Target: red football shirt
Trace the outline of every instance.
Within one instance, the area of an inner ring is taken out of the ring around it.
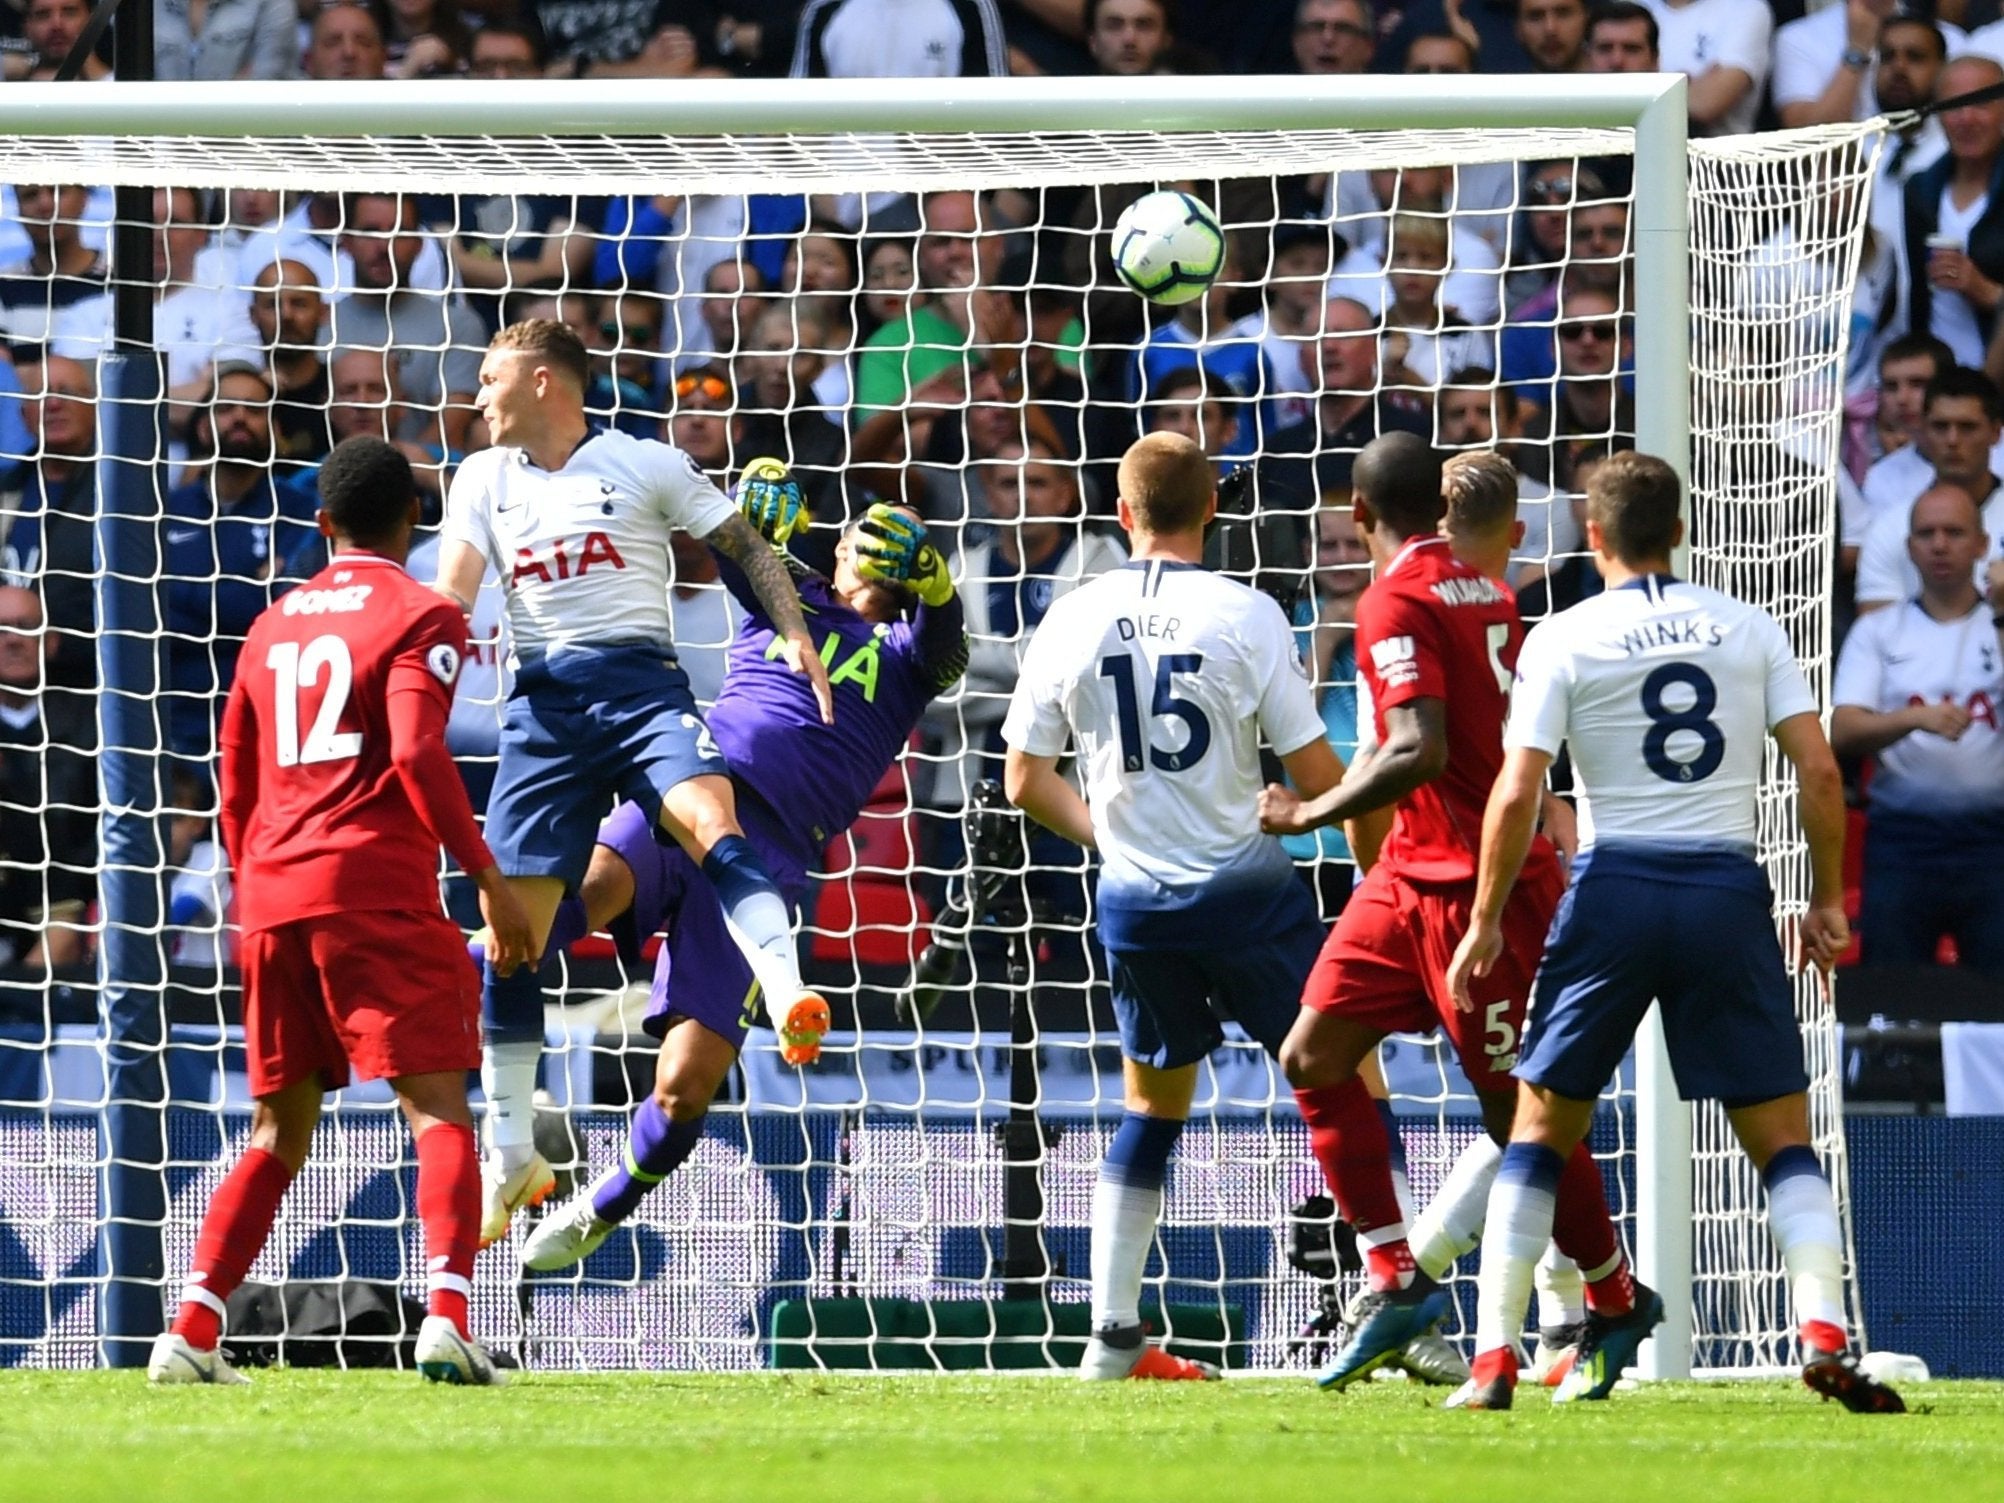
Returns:
[[[401,909],[439,911],[439,840],[421,816],[392,755],[392,717],[411,709],[441,738],[462,660],[467,628],[459,610],[385,557],[348,552],[262,613],[249,631],[226,708],[221,739],[221,790],[226,838],[236,865],[239,923],[248,932],[335,911]],[[464,824],[442,832],[473,871],[490,864],[455,778],[450,793]],[[422,702],[401,707],[394,702],[412,694]]]
[[[1424,538],[1409,542],[1360,599],[1357,612],[1357,659],[1371,695],[1377,739],[1385,740],[1385,711],[1420,698],[1438,699],[1445,705],[1448,760],[1442,775],[1403,798],[1380,856],[1390,871],[1413,880],[1431,882],[1472,881],[1476,874],[1484,809],[1501,766],[1509,690],[1524,633],[1510,588],[1455,559],[1445,538]]]

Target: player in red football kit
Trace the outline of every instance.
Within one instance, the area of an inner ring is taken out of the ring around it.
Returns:
[[[237,879],[248,1081],[256,1101],[248,1147],[209,1203],[175,1321],[152,1350],[148,1378],[157,1383],[243,1383],[218,1350],[227,1300],[267,1241],[282,1195],[306,1159],[325,1093],[357,1077],[390,1079],[417,1140],[417,1205],[425,1234],[429,1312],[416,1342],[419,1367],[432,1380],[495,1384],[501,1376],[466,1328],[482,1198],[465,1077],[480,1064],[477,977],[467,962],[462,936],[440,910],[436,865],[441,841],[478,886],[483,913],[508,968],[536,961],[527,919],[485,845],[443,737],[466,634],[461,612],[402,570],[419,507],[408,460],[379,438],[347,439],[319,469],[320,527],[335,543],[330,565],[267,610],[250,628],[226,707],[221,738],[221,831]]]
[[[1472,1013],[1457,1010],[1444,978],[1471,909],[1483,811],[1502,760],[1502,733],[1522,628],[1509,587],[1457,559],[1439,529],[1444,509],[1440,457],[1412,434],[1389,434],[1365,446],[1353,469],[1354,522],[1372,554],[1376,577],[1357,607],[1357,659],[1373,700],[1378,745],[1331,791],[1308,802],[1275,785],[1262,798],[1263,823],[1273,833],[1296,833],[1397,805],[1378,860],[1339,917],[1306,984],[1301,1014],[1280,1055],[1333,1195],[1364,1245],[1373,1296],[1362,1304],[1351,1340],[1317,1381],[1339,1389],[1387,1360],[1447,1313],[1448,1294],[1415,1266],[1393,1177],[1388,1127],[1356,1072],[1387,1033],[1444,1030],[1455,1048],[1493,1137],[1507,1141],[1516,1095],[1513,1069],[1532,978],[1565,881],[1551,844],[1540,838],[1504,913],[1507,952],[1485,979]],[[1613,1318],[1634,1307],[1633,1283],[1610,1221],[1599,1169],[1582,1145],[1560,1181],[1555,1242],[1581,1266],[1595,1312]]]

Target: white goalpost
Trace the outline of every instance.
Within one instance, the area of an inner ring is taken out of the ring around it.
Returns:
[[[1681,76],[1198,78],[919,81],[17,85],[0,94],[0,182],[319,196],[326,213],[298,229],[326,254],[321,356],[357,348],[342,301],[375,295],[351,252],[389,232],[354,224],[351,195],[413,195],[439,207],[392,291],[456,308],[435,345],[383,342],[384,391],[316,398],[347,415],[371,409],[447,473],[468,440],[452,356],[477,355],[490,319],[539,295],[598,341],[608,421],[649,427],[700,405],[702,372],[729,372],[716,473],[728,481],[763,442],[825,472],[824,530],[887,486],[920,497],[959,550],[960,589],[981,594],[975,677],[943,700],[853,836],[835,840],[802,939],[839,1009],[824,1065],[801,1078],[757,1034],[696,1155],[582,1271],[521,1281],[518,1230],[478,1264],[477,1333],[531,1366],[752,1367],[772,1361],[959,1366],[1039,1364],[1076,1333],[1092,1172],[1120,1111],[1119,1067],[1080,869],[1033,845],[1022,914],[940,931],[961,870],[963,802],[1026,632],[1020,574],[977,573],[1032,467],[1054,469],[1075,505],[1049,519],[1074,580],[1089,538],[1104,548],[1106,436],[1168,417],[1148,362],[1167,343],[1266,348],[1253,389],[1202,387],[1233,425],[1217,457],[1257,472],[1256,505],[1311,545],[1287,557],[1256,527],[1254,569],[1316,597],[1315,512],[1346,486],[1349,444],[1319,427],[1333,392],[1326,322],[1284,330],[1276,247],[1300,226],[1324,237],[1332,294],[1398,299],[1399,250],[1429,221],[1467,306],[1407,331],[1362,394],[1433,422],[1486,349],[1491,421],[1528,471],[1526,584],[1577,556],[1567,480],[1598,446],[1628,444],[1667,459],[1689,483],[1689,573],[1771,610],[1827,696],[1836,468],[1851,306],[1878,139],[1869,126],[1691,143]],[[119,1165],[118,1039],[93,1016],[90,987],[0,982],[0,1366],[94,1363],[107,1287],[104,1184]],[[1607,1100],[1593,1142],[1641,1278],[1665,1292],[1669,1317],[1642,1357],[1646,1377],[1781,1368],[1794,1339],[1759,1191],[1717,1109],[1682,1105],[1653,1026]],[[1168,1321],[1258,1371],[1301,1367],[1323,1286],[1286,1263],[1294,1207],[1320,1188],[1287,1088],[1257,1050],[1238,1044],[1205,1072],[1170,1192],[1150,1288]],[[343,1092],[253,1279],[423,1283],[404,1143],[383,1093]],[[187,927],[154,918],[138,937],[174,960],[162,1037],[163,1130],[160,1299],[170,1299],[206,1199],[247,1130],[230,971],[188,962]],[[652,1065],[629,990],[646,978],[604,942],[566,963],[544,1068],[553,1107],[594,1169],[611,1163]],[[1224,276],[1236,323],[1152,336],[1139,301],[1112,284],[1103,243],[1126,190],[1186,182],[1211,199],[1238,253]],[[228,561],[134,579],[15,546],[17,520],[57,508],[47,476],[108,459],[109,400],[84,451],[59,455],[46,421],[33,422],[0,505],[0,575],[8,584],[150,590],[169,605],[148,648],[207,660],[211,703],[231,629],[182,623],[173,590],[230,584]],[[1434,1042],[1397,1040],[1387,1060],[1418,1199],[1430,1194],[1478,1123],[1455,1066]],[[298,352],[248,319],[260,243],[304,245],[222,211],[198,289],[229,331],[184,324],[171,337],[223,360]],[[927,244],[965,238],[978,293],[1013,299],[1018,315],[970,313],[957,345],[893,314],[866,344],[872,289],[923,298]],[[1566,299],[1592,293],[1633,356],[1603,419],[1558,412],[1565,356]],[[1818,1145],[1850,1225],[1835,1020],[1809,977],[1797,981]],[[1786,765],[1771,757],[1760,851],[1791,934],[1808,894]],[[164,491],[201,474],[202,405],[171,394],[146,461]],[[910,1027],[893,1001],[932,938],[969,950],[934,1025]],[[678,643],[719,658],[732,626],[715,586],[679,560]],[[50,299],[45,330],[20,343],[88,366],[111,346]],[[1626,240],[1603,261],[1552,228],[1584,205],[1620,208]],[[964,190],[986,195],[976,229],[942,229],[892,198]],[[868,431],[863,362],[897,372],[896,422]],[[762,238],[774,271],[719,292],[704,278]],[[808,265],[816,238],[847,259],[847,281],[772,285]],[[908,285],[865,280],[884,246],[916,265]],[[180,766],[199,751],[105,743],[104,753]],[[44,823],[59,801],[46,786],[0,799]],[[70,923],[100,942],[130,918],[110,909]],[[626,203],[619,229],[586,222],[595,199]],[[1544,311],[1512,318],[1513,298],[1549,285]],[[764,205],[800,198],[813,210],[767,225]],[[87,241],[109,230],[99,196],[80,227]],[[912,398],[945,370],[958,393]],[[228,949],[217,914],[194,926]],[[283,581],[276,543],[260,588]]]

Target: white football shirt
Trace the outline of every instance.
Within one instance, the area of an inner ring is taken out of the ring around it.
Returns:
[[[1694,80],[1721,66],[1738,69],[1749,77],[1752,86],[1716,125],[1707,128],[1693,126],[1693,134],[1715,135],[1742,134],[1752,131],[1770,71],[1774,21],[1768,0],[1642,0],[1658,22],[1660,67],[1667,72],[1682,72]]]
[[[1003,729],[1005,744],[1037,756],[1061,756],[1075,734],[1102,867],[1101,902],[1149,908],[1192,896],[1209,886],[1290,868],[1278,840],[1260,833],[1256,802],[1264,784],[1258,752],[1262,739],[1283,757],[1325,735],[1291,629],[1279,606],[1261,593],[1193,565],[1145,559],[1106,573],[1055,601],[1028,646]]]
[[[1784,633],[1765,612],[1716,591],[1663,576],[1650,576],[1588,599],[1532,628],[1520,653],[1504,745],[1556,753],[1569,743],[1579,790],[1578,823],[1582,850],[1599,839],[1667,846],[1755,846],[1758,790],[1767,732],[1781,721],[1817,709]]]
[[[703,538],[734,513],[733,505],[684,452],[667,444],[605,429],[589,436],[557,472],[544,471],[520,449],[495,447],[467,457],[453,477],[440,538],[467,542],[481,551],[507,590],[507,621],[517,655],[585,645],[672,643],[669,589],[669,535],[676,527]]]
[[[1913,599],[1860,618],[1844,642],[1834,680],[1832,701],[1884,714],[1913,704],[1950,699],[1970,710],[1971,724],[1957,741],[1923,731],[1912,732],[1878,753],[1869,795],[1874,814],[1916,812],[1933,816],[2004,809],[2004,735],[1999,735],[1999,706],[2004,703],[2004,670],[1988,603],[1980,600],[1968,615],[1953,621],[1936,621]]]

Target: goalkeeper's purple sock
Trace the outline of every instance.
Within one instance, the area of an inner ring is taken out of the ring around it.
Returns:
[[[621,1164],[600,1182],[592,1193],[594,1213],[605,1222],[617,1224],[630,1215],[645,1195],[683,1163],[703,1133],[703,1117],[680,1123],[669,1117],[651,1096],[641,1102],[634,1115]]]
[[[588,932],[585,905],[581,897],[567,897],[559,902],[544,950],[546,957],[566,950]]]

